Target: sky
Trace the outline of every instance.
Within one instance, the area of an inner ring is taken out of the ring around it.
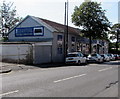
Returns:
[[[18,16],[23,17],[23,18],[27,16],[28,15],[34,16],[42,18],[56,22],[63,24],[64,24],[64,16],[65,10],[64,12],[65,7],[65,3],[67,0],[6,0],[4,1],[9,2],[14,2],[14,5],[12,6],[16,6],[16,8]],[[99,4],[101,1],[101,5],[104,10],[106,10],[106,15],[109,20],[112,24],[118,23],[118,1],[120,1],[120,0],[94,0],[92,1],[97,1]],[[69,19],[68,25],[74,27],[75,27],[73,23],[71,21],[71,16],[74,11],[74,7],[76,6],[80,6],[84,0],[69,0],[67,1],[69,1],[69,11],[68,9],[69,14],[69,18],[68,21]],[[2,2],[2,0],[0,0],[0,5]]]

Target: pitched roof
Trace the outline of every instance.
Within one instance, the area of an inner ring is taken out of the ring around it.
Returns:
[[[66,28],[66,26],[62,24],[48,20],[40,18],[39,19],[41,20],[52,27],[56,30],[58,30],[54,32],[64,33],[64,32]],[[76,35],[80,35],[81,31],[80,29],[76,28],[75,28],[68,26],[68,33]]]
[[[62,24],[48,20],[37,17],[28,15],[28,16],[25,17],[22,21],[9,31],[9,33],[15,28],[18,26],[24,21],[28,18],[30,17],[38,23],[43,25],[47,27],[47,28],[53,32],[58,33],[64,33],[65,30],[66,32],[66,26]],[[68,33],[71,34],[76,35],[80,35],[81,31],[80,29],[71,27],[69,25],[68,29]]]

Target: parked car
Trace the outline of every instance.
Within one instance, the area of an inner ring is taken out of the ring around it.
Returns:
[[[89,54],[83,54],[85,58],[86,57],[87,59],[88,55]]]
[[[91,54],[89,55],[88,56],[87,61],[89,62],[93,62],[102,63],[103,61],[103,57],[100,56],[102,55],[96,54]]]
[[[115,58],[113,54],[106,54],[109,56],[110,60],[115,60]]]
[[[115,60],[118,60],[119,59],[119,55],[118,54],[114,54]]]
[[[85,58],[84,55],[80,52],[70,52],[72,53],[68,53],[66,58],[66,62],[67,64],[71,63],[81,65],[79,64],[83,63],[87,64],[86,56]]]
[[[107,61],[106,62],[110,61],[109,55],[108,57],[106,54],[101,54],[102,58],[103,56],[103,61]]]
[[[120,55],[118,55],[118,60],[120,60]]]

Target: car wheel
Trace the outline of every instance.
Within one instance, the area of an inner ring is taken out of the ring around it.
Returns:
[[[81,65],[80,59],[78,62],[78,65]]]

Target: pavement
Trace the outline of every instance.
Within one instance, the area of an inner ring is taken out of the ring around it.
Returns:
[[[1,62],[0,64],[1,68],[0,69],[0,73],[7,73],[13,71],[26,70],[31,69],[38,68],[38,67],[27,65],[21,64],[9,63],[5,63]]]
[[[3,73],[8,73],[12,71],[26,70],[31,69],[45,68],[50,67],[48,68],[54,67],[58,67],[63,66],[63,64],[57,63],[52,64],[51,62],[51,64],[47,64],[35,65],[28,65],[20,64],[12,63],[8,63],[0,62],[0,67],[1,65],[0,70],[0,74]]]
[[[63,63],[50,63],[38,65],[26,65],[22,64],[10,63],[0,62],[0,67],[1,65],[0,70],[0,74],[3,73],[7,73],[13,71],[25,70],[32,69],[45,68],[50,68],[54,67],[55,69],[55,67],[68,66]],[[117,62],[113,63],[115,62],[111,63],[106,63],[109,64],[115,65],[120,64],[120,61]]]

